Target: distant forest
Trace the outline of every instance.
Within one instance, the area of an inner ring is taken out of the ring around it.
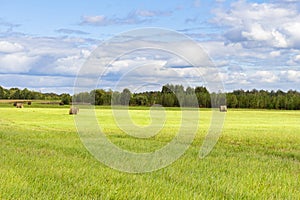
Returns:
[[[193,88],[189,87],[185,88],[181,85],[173,85],[167,84],[162,87],[161,91],[150,91],[139,93],[132,93],[130,90],[125,88],[122,92],[114,91],[110,90],[96,89],[89,92],[83,92],[72,96],[69,94],[64,93],[59,95],[54,93],[44,93],[23,89],[14,88],[6,89],[0,86],[0,99],[13,99],[36,100],[53,100],[61,102],[61,104],[71,104],[73,99],[74,102],[79,102],[90,103],[96,105],[109,105],[113,104],[118,105],[145,106],[150,106],[154,104],[159,104],[168,107],[177,107],[181,106],[211,108],[211,98],[215,93],[210,93],[205,87],[201,86]],[[274,91],[258,90],[254,89],[252,90],[236,90],[226,93],[226,104],[228,108],[242,108],[267,109],[300,110],[300,93],[294,90],[290,90],[286,92],[280,90]]]

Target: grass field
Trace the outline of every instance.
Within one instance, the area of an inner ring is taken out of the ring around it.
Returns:
[[[27,107],[20,109],[5,106],[0,108],[0,199],[165,199],[300,199],[300,111],[244,110],[228,110],[222,134],[217,144],[211,153],[203,159],[199,159],[199,150],[209,125],[211,111],[206,109],[200,112],[200,127],[193,143],[184,155],[170,166],[154,172],[138,174],[130,174],[114,170],[98,162],[86,149],[82,143],[76,131],[73,116],[68,115],[68,107],[47,108]],[[166,130],[154,138],[143,139],[139,145],[139,139],[134,139],[121,132],[114,123],[110,109],[97,108],[97,117],[107,135],[115,143],[125,149],[137,151],[149,151],[160,147],[171,139],[181,112],[176,109],[168,110],[167,115],[174,126],[166,126]],[[131,109],[131,115],[137,124],[144,124],[147,120],[147,109]]]

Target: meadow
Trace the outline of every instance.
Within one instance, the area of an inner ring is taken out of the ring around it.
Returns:
[[[68,106],[57,107],[31,106],[20,109],[5,105],[1,105],[0,113],[0,199],[300,199],[300,111],[253,110],[231,109],[227,112],[223,130],[218,142],[211,153],[203,159],[199,159],[199,150],[209,127],[211,113],[210,109],[201,109],[199,127],[195,140],[183,156],[169,166],[154,172],[135,174],[130,174],[112,169],[97,161],[85,148],[78,135],[74,122],[74,117],[68,114]],[[96,107],[97,118],[107,136],[114,143],[125,149],[132,151],[152,151],[162,146],[172,138],[178,124],[179,109],[167,109],[166,113],[169,119],[164,131],[157,136],[147,139],[136,139],[123,133],[115,124],[110,109],[106,107]],[[138,107],[129,109],[132,119],[138,124],[147,124],[149,121],[147,108]]]

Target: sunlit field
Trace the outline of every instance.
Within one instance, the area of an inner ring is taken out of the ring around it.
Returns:
[[[300,199],[300,111],[250,110],[228,110],[222,135],[211,153],[203,159],[199,159],[199,151],[209,126],[211,113],[209,109],[200,110],[200,120],[196,138],[190,147],[182,157],[169,166],[154,172],[135,174],[131,174],[114,170],[97,161],[86,149],[77,134],[73,116],[68,114],[68,106],[48,108],[33,105],[21,109],[1,105],[0,109],[0,199],[167,199]],[[146,139],[138,139],[127,135],[116,126],[110,108],[97,107],[96,112],[98,121],[108,138],[114,143],[124,149],[139,152],[149,152],[160,148],[166,143],[171,140],[180,125],[180,110],[176,108],[166,110],[168,119],[164,130],[157,135]],[[149,123],[149,109],[138,107],[130,109],[130,115],[136,124],[143,125]]]

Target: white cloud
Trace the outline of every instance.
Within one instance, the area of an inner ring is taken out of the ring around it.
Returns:
[[[1,52],[4,53],[8,53],[19,52],[23,50],[24,48],[21,44],[17,43],[10,42],[6,41],[0,41],[0,54]]]
[[[247,76],[244,72],[240,72],[230,71],[226,73],[223,73],[225,72],[220,73],[222,79],[226,87],[226,84],[232,84],[236,85],[236,84],[240,86],[242,85],[246,85],[250,83],[248,79],[247,80]]]
[[[264,30],[261,24],[255,23],[253,24],[252,24],[249,31],[242,31],[242,36],[250,40],[258,40],[260,41],[267,40],[271,39],[272,35],[272,34]]]
[[[95,16],[83,16],[82,18],[82,22],[80,23],[85,24],[103,25],[107,25],[108,23],[108,22],[107,18],[103,15],[97,15]]]
[[[300,50],[294,50],[290,52],[290,55],[288,61],[285,63],[289,66],[299,66],[300,64]]]
[[[91,53],[87,50],[81,50],[80,52],[74,55],[71,55],[64,57],[59,58],[55,61],[53,69],[51,69],[52,73],[68,75],[76,75],[80,68],[84,63],[90,54]]]
[[[211,89],[213,90],[211,83],[220,83],[220,79],[218,78],[216,68],[215,70],[207,60],[208,60],[204,51],[199,53],[198,46],[192,46],[190,42],[184,40],[176,41],[173,37],[171,42],[164,42],[160,41],[161,35],[159,35],[159,39],[155,40],[151,36],[150,41],[146,39],[142,39],[138,37],[125,42],[121,42],[113,43],[99,47],[97,52],[94,53],[95,58],[88,60],[88,62],[80,72],[80,76],[84,77],[88,76],[95,81],[92,81],[90,87],[93,88],[97,82],[98,78],[101,78],[101,87],[106,87],[115,88],[116,83],[122,87],[129,87],[127,88],[139,87],[142,85],[156,85],[157,89],[160,89],[161,85],[167,83],[180,84],[186,82],[190,82],[194,84],[193,86],[203,85],[205,81],[210,83]],[[192,63],[196,63],[200,66],[191,67]],[[85,80],[80,80],[85,84],[88,82]],[[224,61],[218,64],[225,65]],[[186,62],[185,59],[189,60],[191,63]],[[187,55],[176,55],[182,53]],[[141,46],[146,48],[144,49],[140,49]],[[126,55],[122,55],[125,51]]]
[[[165,66],[172,67],[183,67],[190,66],[191,64],[184,60],[177,57],[173,57],[173,58],[168,59],[165,64]]]
[[[272,57],[277,57],[281,55],[281,52],[279,51],[272,51],[268,54]]]
[[[281,71],[281,75],[282,77],[287,79],[288,81],[297,82],[295,83],[300,83],[300,71],[292,70],[288,70],[286,71]]]
[[[13,38],[21,43],[28,48],[28,54],[33,55],[47,56],[58,57],[62,57],[78,53],[82,49],[81,45],[87,45],[85,44],[89,42],[84,39],[80,38],[75,38],[55,37],[24,37],[20,38]]]
[[[229,29],[225,35],[228,40],[235,43],[241,43],[247,47],[253,47],[253,45],[257,47],[263,46],[283,48],[300,48],[300,14],[296,7],[289,4],[269,3],[252,3],[240,0],[240,1],[232,3],[229,10],[216,9],[215,14],[214,23],[224,26],[229,27]]]
[[[252,81],[263,83],[274,83],[278,81],[279,79],[279,77],[272,72],[270,71],[258,71],[254,74],[255,75],[251,77],[252,79]]]
[[[294,61],[295,59],[295,61],[300,63],[300,55],[296,55],[298,56],[295,56]]]
[[[3,73],[27,73],[31,69],[33,64],[38,60],[38,57],[32,57],[27,55],[23,53],[16,53],[14,54],[8,54],[0,55],[0,72]]]
[[[75,75],[90,53],[95,47],[89,43],[92,41],[86,39],[71,37],[73,38],[63,37],[40,37],[20,36],[18,37],[7,37],[5,42],[1,42],[0,49],[5,50],[6,53],[0,53],[0,73],[28,74],[32,75],[36,74],[49,75],[61,75],[66,76]]]
[[[298,21],[297,22],[293,22],[284,24],[282,28],[283,28],[283,30],[286,34],[289,39],[290,40],[288,40],[291,47],[295,47],[299,48],[300,46],[300,22]],[[299,20],[300,20],[300,17],[298,17],[297,20]]]

